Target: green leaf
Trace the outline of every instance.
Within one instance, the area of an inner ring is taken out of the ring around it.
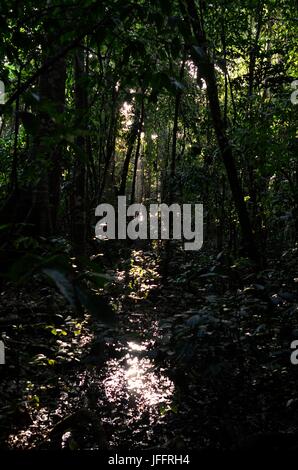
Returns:
[[[35,270],[40,266],[42,260],[39,256],[28,253],[18,259],[11,267],[8,271],[7,276],[10,281],[18,283],[22,282],[32,275]]]
[[[94,316],[104,323],[111,324],[115,323],[116,318],[114,312],[107,302],[102,298],[100,296],[93,293],[89,291],[82,286],[77,286],[75,287],[77,294],[78,298],[82,305]]]
[[[94,283],[97,287],[101,288],[105,286],[111,279],[111,278],[109,275],[105,274],[92,272],[88,272],[86,276],[90,281]]]
[[[76,305],[76,301],[75,292],[73,285],[63,272],[53,268],[43,268],[42,270],[46,275],[52,279],[60,291],[62,295],[66,298],[71,305],[74,306]]]

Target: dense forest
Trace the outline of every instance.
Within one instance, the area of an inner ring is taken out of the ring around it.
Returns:
[[[298,450],[298,401],[296,391],[298,376],[298,283],[297,264],[298,202],[297,117],[298,85],[297,4],[295,0],[101,0],[2,0],[0,7],[0,339],[0,450],[58,450],[173,449],[194,451],[251,449],[272,450]],[[134,209],[123,222],[135,221],[135,233],[140,232],[139,208],[154,205],[203,205],[203,245],[198,249],[185,249],[184,237],[175,237],[174,212],[169,211],[169,237],[153,236],[127,237],[116,207],[122,197]],[[116,235],[109,238],[110,228],[105,224],[106,237],[96,237],[96,227],[109,205],[115,208]]]

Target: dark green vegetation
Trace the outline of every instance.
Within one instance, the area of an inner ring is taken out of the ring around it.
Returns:
[[[204,449],[208,448],[235,449],[239,447],[297,448],[298,417],[297,396],[298,367],[290,364],[291,341],[298,338],[297,302],[297,233],[298,229],[297,106],[291,103],[292,83],[297,77],[297,13],[295,0],[198,0],[126,1],[70,0],[41,2],[4,0],[0,7],[0,77],[6,88],[6,103],[0,106],[0,328],[6,348],[6,366],[0,366],[0,448],[89,449],[124,447]],[[117,195],[126,195],[129,202],[204,203],[204,246],[200,252],[184,252],[180,242],[100,241],[94,239],[94,208],[101,202],[115,203]]]

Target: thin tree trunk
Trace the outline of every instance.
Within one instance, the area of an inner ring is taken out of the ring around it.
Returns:
[[[86,243],[86,164],[82,155],[86,155],[86,144],[84,135],[79,135],[76,140],[76,144],[78,149],[74,166],[73,183],[73,196],[72,219],[72,240],[75,253],[80,255],[85,253]],[[75,86],[75,105],[77,121],[82,129],[82,120],[86,119],[87,102],[86,85],[84,82],[85,75],[84,54],[83,49],[78,49],[75,54],[74,64]]]
[[[119,91],[116,87],[116,83],[113,84],[112,97],[112,101],[110,121],[107,140],[106,143],[105,161],[104,164],[103,175],[100,182],[100,189],[98,197],[100,202],[104,193],[105,187],[112,188],[114,183],[113,180],[113,163],[115,152],[117,129],[118,118],[119,112],[119,104],[118,99]],[[108,170],[112,170],[109,172]]]
[[[11,187],[12,191],[17,191],[18,189],[18,146],[19,126],[19,122],[20,100],[20,95],[18,95],[16,100],[15,111],[14,135],[14,146],[12,166],[11,177]],[[21,81],[21,68],[18,73],[18,88],[20,87]]]
[[[206,82],[207,86],[207,93],[209,101],[209,106],[214,128],[222,158],[227,174],[238,216],[242,232],[243,242],[245,250],[251,259],[259,264],[260,260],[252,230],[251,224],[245,203],[237,171],[233,153],[226,132],[221,112],[217,85],[214,65],[211,61],[205,46],[205,36],[201,26],[201,22],[197,12],[194,0],[187,0],[185,4],[181,3],[182,14],[188,23],[191,31],[192,29],[196,38],[198,46],[194,48],[193,58],[200,70],[200,73]]]
[[[126,189],[127,179],[129,167],[133,150],[138,134],[141,125],[140,120],[140,110],[138,109],[136,104],[135,114],[134,121],[130,130],[128,141],[128,146],[126,156],[124,162],[122,171],[121,182],[119,190],[118,195],[125,195]]]
[[[251,110],[251,98],[253,94],[254,83],[255,71],[256,61],[258,53],[259,47],[259,41],[262,25],[263,2],[264,1],[260,0],[258,4],[257,13],[257,24],[256,35],[252,46],[250,52],[249,70],[248,89],[248,96],[250,100],[248,109]]]
[[[224,84],[225,82],[224,88],[225,92],[224,93],[224,108],[223,119],[224,125],[226,128],[227,124],[227,120],[228,102],[228,75],[227,68],[226,63],[227,65],[226,56],[227,56],[226,49],[226,39],[224,21],[224,13],[222,9],[222,19],[221,23],[222,29],[222,44],[223,48],[224,68]]]
[[[179,89],[176,94],[175,101],[174,121],[173,126],[173,136],[172,145],[171,166],[171,170],[170,172],[172,181],[175,175],[176,167],[177,143],[178,121],[179,117],[180,105],[181,101],[182,91]],[[180,70],[179,77],[180,83],[183,79],[185,66],[185,57],[183,57],[183,58]]]
[[[58,224],[58,214],[61,196],[61,182],[63,167],[62,163],[64,147],[61,142],[58,142],[53,145],[53,150],[51,158],[51,166],[49,172],[49,192],[51,211],[52,224],[54,233],[56,232]],[[62,115],[65,107],[65,96],[66,74],[66,61],[64,57],[57,62],[57,68],[52,96],[52,98],[55,103],[55,112],[60,115]]]
[[[141,142],[141,137],[143,128],[144,114],[144,95],[143,93],[141,107],[141,112],[139,128],[138,133],[136,151],[135,153],[134,168],[131,196],[131,203],[132,205],[135,201],[136,181],[136,180],[138,164],[140,152]]]

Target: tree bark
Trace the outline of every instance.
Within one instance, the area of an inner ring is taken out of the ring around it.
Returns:
[[[138,164],[140,152],[141,144],[141,136],[143,128],[144,114],[144,95],[142,96],[141,111],[140,122],[138,132],[137,143],[135,155],[134,166],[134,167],[131,196],[131,203],[132,205],[135,201],[136,181],[136,180]]]
[[[176,94],[175,101],[174,121],[173,126],[173,138],[172,145],[171,166],[171,170],[170,174],[172,179],[174,178],[176,169],[176,165],[177,145],[177,141],[178,123],[180,107],[182,93],[183,92],[179,89]],[[185,57],[183,57],[183,58],[180,70],[179,78],[180,82],[183,80],[185,64]]]
[[[55,231],[60,199],[60,188],[62,167],[61,163],[62,155],[62,148],[60,142],[51,142],[54,138],[55,124],[53,119],[52,110],[59,115],[63,113],[65,98],[66,64],[65,58],[61,57],[53,66],[40,76],[39,85],[39,90],[40,102],[46,106],[48,102],[52,107],[51,112],[43,111],[39,113],[40,123],[39,133],[35,136],[33,143],[32,152],[33,157],[38,165],[39,181],[33,190],[33,206],[34,218],[36,222],[36,235],[49,236]]]
[[[227,174],[238,216],[242,232],[244,249],[252,260],[259,263],[260,259],[257,249],[248,213],[246,207],[241,187],[231,146],[227,136],[221,112],[214,64],[211,61],[207,51],[205,35],[202,29],[202,23],[197,12],[194,0],[186,0],[186,3],[180,3],[182,14],[189,26],[190,32],[193,32],[198,45],[193,47],[193,52],[192,57],[199,69],[201,75],[206,83],[210,111],[217,140],[221,155]]]
[[[72,213],[72,242],[74,251],[77,255],[81,255],[85,253],[86,243],[86,165],[85,161],[86,151],[86,143],[84,135],[79,135],[76,139],[76,144],[78,151],[75,157],[73,176],[73,190]],[[75,89],[75,107],[77,119],[77,122],[81,129],[86,126],[82,124],[86,118],[87,102],[86,83],[84,83],[85,76],[84,49],[78,49],[75,54],[74,63]]]
[[[140,117],[140,109],[138,109],[138,105],[136,102],[134,121],[132,125],[129,133],[128,142],[128,146],[126,155],[123,166],[120,186],[119,190],[118,195],[125,195],[126,189],[127,179],[129,168],[134,146],[136,141],[141,124]]]

